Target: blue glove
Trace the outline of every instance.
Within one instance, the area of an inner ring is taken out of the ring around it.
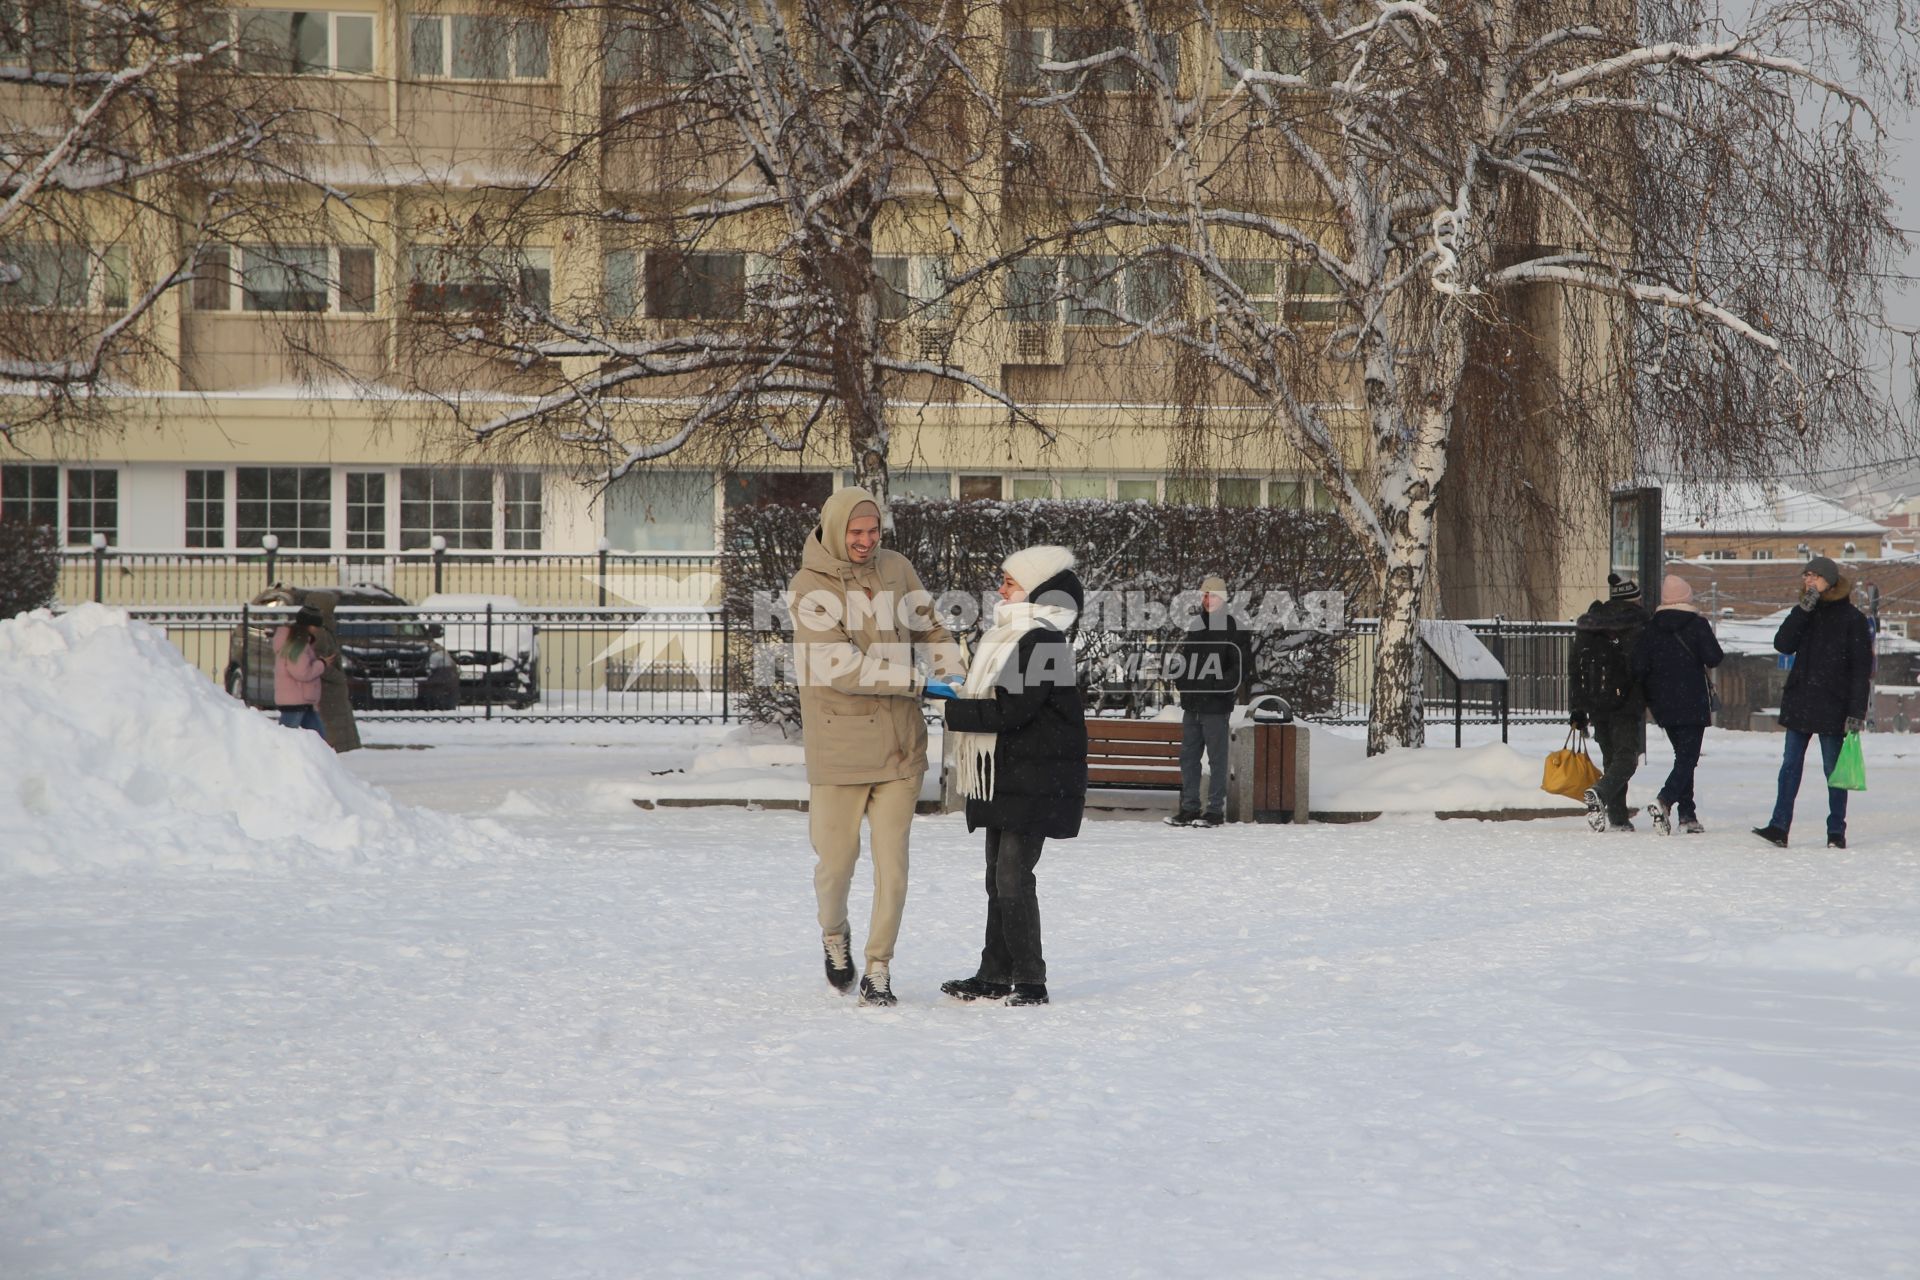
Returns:
[[[937,699],[954,699],[958,697],[960,685],[950,677],[932,676],[927,681],[924,691],[925,696]]]

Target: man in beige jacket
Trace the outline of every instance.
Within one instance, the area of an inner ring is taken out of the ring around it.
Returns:
[[[929,669],[941,676],[960,672],[959,647],[932,614],[931,600],[906,557],[880,547],[881,519],[878,503],[864,490],[846,487],[829,497],[790,586],[805,758],[810,791],[810,835],[817,858],[814,881],[829,982],[843,992],[853,983],[847,898],[859,853],[861,817],[868,823],[874,874],[873,901],[860,1003],[894,1005],[889,971],[907,892],[909,830],[927,764],[927,734],[920,704]]]

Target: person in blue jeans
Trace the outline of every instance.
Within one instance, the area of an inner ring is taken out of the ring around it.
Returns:
[[[1850,602],[1851,585],[1831,558],[1816,557],[1803,569],[1801,598],[1780,627],[1773,643],[1777,651],[1794,657],[1778,713],[1786,738],[1775,806],[1767,826],[1753,829],[1755,834],[1777,846],[1786,847],[1807,752],[1813,737],[1819,737],[1824,775],[1832,773],[1846,734],[1863,731],[1871,687],[1873,659],[1871,632],[1864,614]],[[1848,792],[1828,786],[1827,847],[1845,849]]]

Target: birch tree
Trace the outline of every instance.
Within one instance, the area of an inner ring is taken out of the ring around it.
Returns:
[[[314,185],[304,169],[304,149],[325,113],[313,95],[298,92],[286,75],[300,71],[294,32],[256,22],[251,30],[209,0],[146,0],[130,5],[98,0],[0,0],[0,439],[19,445],[30,428],[71,432],[102,421],[108,409],[101,392],[119,381],[154,381],[173,353],[151,321],[192,283],[203,252],[245,238],[258,245],[297,237],[290,224],[309,215]],[[235,68],[280,74],[235,75]]]
[[[1914,32],[1875,0],[1760,3],[1741,24],[1695,0],[1527,5],[1507,0],[1255,0],[1225,8],[1203,0],[1122,0],[1062,9],[1054,20],[1108,33],[1038,64],[1049,84],[1025,97],[1023,127],[1083,161],[1034,245],[1105,244],[1114,273],[1153,263],[1184,283],[1153,311],[1122,305],[1103,271],[1062,280],[1081,308],[1106,306],[1136,341],[1168,342],[1232,393],[1253,399],[1320,481],[1370,558],[1380,592],[1368,751],[1421,743],[1417,620],[1432,578],[1436,510],[1468,410],[1502,416],[1472,462],[1519,498],[1522,457],[1543,444],[1592,474],[1597,494],[1641,460],[1677,461],[1700,479],[1772,473],[1838,442],[1883,440],[1907,430],[1875,388],[1876,277],[1903,244],[1891,216],[1880,108],[1904,91]],[[1086,125],[1115,66],[1126,69],[1145,129],[1118,133]]]
[[[454,403],[477,441],[536,440],[590,460],[605,480],[676,453],[730,466],[814,450],[843,457],[861,484],[886,497],[896,405],[980,396],[1038,429],[991,379],[952,354],[970,302],[947,285],[952,262],[993,252],[975,205],[999,155],[991,125],[1000,110],[980,66],[974,24],[998,11],[962,0],[906,7],[884,0],[608,0],[590,4],[553,0],[557,58],[606,90],[545,146],[540,175],[485,234],[513,248],[544,237],[558,244],[552,300],[506,308],[498,325],[446,324],[447,349],[478,350],[555,376],[551,390],[511,409]]]

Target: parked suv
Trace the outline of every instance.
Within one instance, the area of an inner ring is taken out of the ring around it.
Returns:
[[[524,608],[516,597],[505,595],[470,594],[432,594],[421,601],[420,608],[462,617],[460,621],[447,620],[442,641],[458,668],[461,702],[471,704],[505,702],[517,709],[527,709],[539,700],[539,645],[536,627],[511,616]],[[490,605],[497,615],[489,626],[484,613]]]
[[[335,616],[335,632],[341,648],[341,669],[347,675],[350,703],[356,710],[454,710],[459,704],[459,674],[446,649],[439,641],[442,628],[406,619],[343,615]],[[229,693],[256,707],[273,707],[273,672],[272,633],[286,618],[268,617],[245,628],[235,626],[230,634],[228,662],[224,682]],[[410,609],[408,602],[382,587],[364,583],[343,587],[290,587],[276,583],[252,599],[252,606],[299,605],[318,592],[334,595],[338,608]]]

